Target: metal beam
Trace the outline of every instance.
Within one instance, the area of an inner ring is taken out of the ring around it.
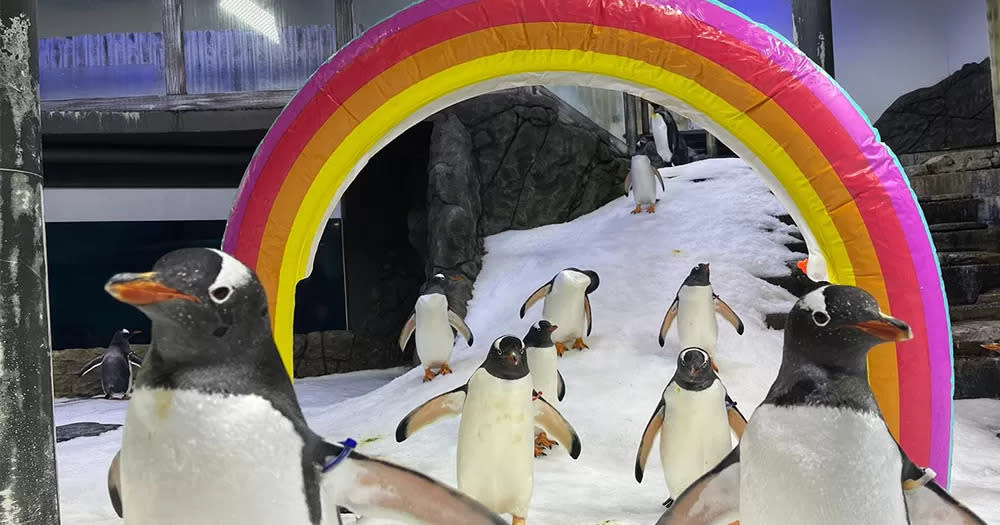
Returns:
[[[355,33],[354,13],[353,0],[335,0],[334,8],[335,18],[334,23],[337,49],[339,50],[354,39]]]
[[[638,138],[636,116],[637,112],[636,105],[637,97],[628,93],[623,93],[625,136],[626,144],[629,156],[635,155]]]
[[[792,3],[795,44],[812,60],[826,71],[831,77],[835,77],[832,21],[830,0],[793,0]]]
[[[987,6],[987,16],[989,36],[990,61],[992,92],[993,108],[995,123],[995,141],[1000,142],[1000,0],[986,0]]]
[[[41,144],[38,81],[38,47],[34,0],[3,0],[0,4],[0,162],[0,525],[57,525],[60,521],[57,489],[52,398],[53,394],[50,333],[48,310],[44,220],[42,206]]]
[[[166,90],[167,95],[186,94],[186,75],[183,46],[182,21],[182,0],[162,0],[162,12],[164,59]]]

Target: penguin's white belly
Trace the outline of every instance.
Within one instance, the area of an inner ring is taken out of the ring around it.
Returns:
[[[459,430],[458,455],[458,488],[495,512],[525,517],[530,506],[533,484],[534,410],[532,402],[532,383],[530,375],[516,380],[504,380],[493,377],[483,369],[479,369],[470,379]]]
[[[650,205],[655,203],[657,194],[655,175],[652,171],[654,168],[648,164],[648,160],[646,160],[647,165],[644,168],[633,170],[632,175],[632,180],[634,200],[637,204]]]
[[[290,422],[263,397],[247,395],[212,395],[194,391],[139,388],[135,390],[127,411],[120,466],[124,524],[129,525],[271,525],[275,524],[304,525],[310,523],[305,495],[301,455],[303,441]]]
[[[558,400],[558,357],[555,346],[545,348],[527,348],[527,355],[528,365],[530,372],[535,391],[542,393],[543,397],[552,404],[556,404]]]
[[[448,319],[448,308],[447,299],[442,294],[430,294],[419,297],[415,309],[415,319],[416,323],[415,332],[417,354],[422,364],[426,367],[438,367],[449,362],[454,346],[454,334]]]
[[[565,343],[584,337],[586,319],[584,305],[586,289],[590,280],[584,275],[560,273],[556,278],[549,293],[546,297],[543,309],[543,318],[558,327],[552,334],[551,338],[555,342]]]
[[[682,288],[679,294],[679,301],[677,317],[678,336],[681,348],[697,347],[707,351],[714,359],[718,338],[718,324],[715,314],[714,297],[710,286],[687,287]]]
[[[741,442],[740,525],[770,525],[778,523],[905,525],[907,520],[900,479],[902,464],[896,444],[879,415],[831,407],[777,407],[773,405],[762,405],[754,412]]]
[[[672,383],[663,394],[665,417],[660,437],[660,455],[666,481],[671,496],[675,498],[703,474],[718,464],[733,448],[725,403],[726,392],[720,381],[715,381],[711,387],[701,391],[688,391]]]

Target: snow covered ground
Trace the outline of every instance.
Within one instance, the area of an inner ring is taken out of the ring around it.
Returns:
[[[595,325],[589,350],[568,353],[560,362],[568,393],[559,408],[579,433],[583,446],[581,458],[573,462],[560,446],[536,462],[534,497],[529,522],[543,525],[651,524],[660,516],[667,493],[656,453],[651,456],[642,485],[633,478],[633,464],[638,441],[662,389],[673,373],[678,347],[674,328],[662,350],[655,340],[662,317],[687,273],[699,262],[711,262],[713,288],[742,317],[747,329],[741,337],[720,318],[719,366],[731,394],[748,416],[765,395],[779,364],[782,333],[764,327],[764,313],[788,310],[795,299],[782,289],[754,277],[785,272],[789,228],[772,216],[783,211],[751,169],[740,160],[712,160],[662,171],[670,178],[655,215],[630,215],[632,200],[622,198],[570,223],[488,237],[483,270],[477,282],[467,321],[478,341],[471,350],[459,343],[452,359],[453,374],[422,384],[423,370],[372,371],[298,381],[296,387],[311,427],[332,441],[352,437],[361,442],[360,451],[409,466],[454,485],[458,418],[427,427],[400,445],[393,438],[396,425],[411,409],[430,398],[463,384],[480,363],[493,339],[504,334],[523,336],[542,311],[539,304],[520,320],[517,311],[527,295],[568,265],[599,272],[601,287],[591,295]],[[957,402],[953,492],[989,522],[1000,522],[1000,401],[972,400]],[[108,502],[105,483],[107,467],[121,440],[121,429],[96,437],[76,439],[57,445],[64,522],[72,524],[119,524]],[[126,403],[95,399],[58,402],[56,409],[57,424],[84,421],[123,423]]]

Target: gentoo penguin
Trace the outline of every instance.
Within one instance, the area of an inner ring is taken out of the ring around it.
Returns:
[[[680,495],[689,485],[722,460],[733,448],[730,429],[740,438],[746,425],[746,420],[729,397],[726,389],[712,368],[709,354],[701,348],[686,348],[678,356],[675,374],[664,390],[641,438],[635,461],[635,478],[641,484],[647,459],[658,433],[660,440],[660,458],[670,496]],[[669,499],[663,504],[669,507],[674,500]]]
[[[448,278],[438,272],[422,288],[411,315],[403,327],[399,339],[399,347],[404,350],[411,336],[416,332],[416,348],[418,357],[425,368],[424,382],[430,381],[438,375],[446,375],[452,373],[449,363],[455,341],[454,329],[463,335],[470,347],[473,343],[473,334],[462,318],[449,307],[444,288]],[[439,369],[434,373],[433,368]]]
[[[649,158],[643,154],[636,154],[631,157],[631,169],[624,182],[626,195],[631,189],[636,206],[631,213],[636,214],[642,212],[643,205],[647,206],[646,213],[654,213],[657,200],[656,182],[658,181],[661,188],[665,193],[664,182],[658,170],[654,168]]]
[[[110,399],[115,395],[121,395],[121,399],[128,400],[132,392],[133,386],[133,376],[132,367],[140,368],[142,364],[142,358],[132,351],[129,342],[130,337],[141,332],[137,331],[133,333],[126,329],[121,329],[114,334],[110,343],[103,354],[86,363],[79,373],[80,378],[100,366],[101,370],[101,386],[106,400]]]
[[[679,135],[676,122],[673,117],[665,107],[659,105],[655,105],[654,113],[651,124],[655,148],[661,159],[669,166],[677,165],[674,161],[675,152],[679,152],[681,148],[679,141]]]
[[[400,443],[420,429],[445,417],[462,414],[457,445],[457,477],[459,489],[481,502],[495,512],[512,514],[514,525],[525,525],[533,488],[533,428],[537,424],[567,448],[575,460],[581,452],[581,443],[575,431],[557,410],[542,397],[534,394],[523,342],[515,336],[504,336],[495,340],[486,359],[465,385],[431,399],[408,414],[397,427],[396,438]]]
[[[540,320],[531,327],[523,340],[526,347],[527,363],[531,374],[534,390],[539,394],[554,403],[562,400],[565,395],[565,382],[558,368],[558,358],[555,346],[551,339],[551,335],[558,327],[545,320]],[[550,449],[555,443],[547,438],[546,433],[536,431],[535,456],[544,455],[543,449]]]
[[[453,525],[458,523],[501,524],[504,520],[467,496],[420,474],[355,452],[350,441],[343,446],[328,443],[308,428],[272,337],[265,291],[254,273],[235,258],[214,249],[182,249],[163,256],[149,273],[115,275],[105,289],[118,300],[136,306],[153,321],[153,342],[127,411],[122,447],[109,472],[109,491],[116,510],[126,525],[271,525],[276,524],[311,525],[339,523],[338,505],[360,514],[417,522]]]
[[[713,291],[710,281],[709,263],[702,263],[694,267],[679,289],[674,300],[665,315],[659,333],[659,345],[664,347],[666,334],[676,317],[678,324],[678,334],[681,348],[697,347],[707,351],[712,358],[714,370],[718,370],[715,357],[718,335],[718,325],[715,315],[716,311],[733,325],[739,335],[744,333],[744,326],[738,315],[717,295]]]
[[[737,519],[741,525],[785,523],[888,524],[985,524],[933,481],[934,472],[916,467],[891,435],[868,383],[867,354],[873,346],[888,341],[902,341],[913,337],[908,324],[882,313],[875,299],[862,289],[846,286],[824,286],[804,296],[794,305],[787,320],[782,361],[778,374],[764,401],[753,414],[739,445],[722,462],[688,488],[661,518],[658,524],[728,523]]]
[[[592,313],[589,295],[599,287],[599,275],[591,270],[582,270],[575,268],[566,268],[557,274],[549,281],[533,292],[523,304],[520,310],[520,316],[523,320],[526,311],[541,299],[545,298],[542,317],[558,327],[550,336],[555,345],[558,355],[562,356],[568,348],[566,343],[572,343],[574,349],[590,348],[584,343],[583,337],[590,335],[592,328]]]

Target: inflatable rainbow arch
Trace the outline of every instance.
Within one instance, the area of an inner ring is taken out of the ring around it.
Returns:
[[[245,175],[225,234],[224,249],[256,270],[268,292],[276,340],[290,371],[295,284],[309,274],[320,230],[348,185],[374,153],[415,123],[456,102],[500,88],[534,84],[576,84],[628,91],[697,120],[756,168],[795,219],[808,242],[810,277],[863,287],[878,299],[884,311],[911,323],[916,337],[907,343],[881,346],[870,355],[870,380],[888,424],[914,462],[933,467],[946,487],[950,464],[953,378],[949,319],[936,256],[925,221],[900,166],[852,99],[826,74],[782,37],[713,0],[427,0],[403,11],[366,32],[323,65],[283,111],[259,147]]]

